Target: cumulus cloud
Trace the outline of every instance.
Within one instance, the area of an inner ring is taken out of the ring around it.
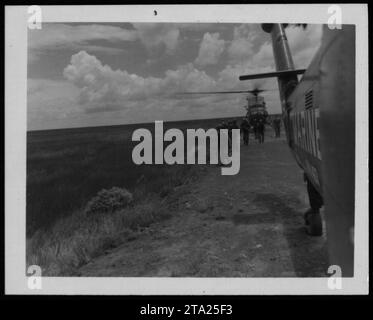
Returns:
[[[322,25],[308,25],[306,29],[298,27],[287,27],[286,32],[290,48],[293,55],[294,63],[297,68],[308,67],[311,59],[315,54],[319,47],[321,42],[322,29]]]
[[[275,68],[271,41],[251,25],[230,26],[229,32],[212,33],[205,30],[193,35],[201,41],[195,45],[193,55],[178,54],[181,25],[169,24],[135,24],[128,34],[121,27],[105,26],[113,28],[107,38],[105,29],[84,24],[87,32],[80,31],[71,37],[75,29],[66,24],[60,35],[56,35],[56,39],[49,35],[44,39],[37,39],[30,44],[35,50],[42,48],[65,48],[73,43],[75,49],[96,45],[96,51],[115,48],[101,45],[101,41],[93,42],[86,39],[98,40],[106,38],[106,44],[121,41],[137,41],[132,49],[139,50],[138,41],[142,42],[148,51],[148,55],[144,58],[152,62],[152,52],[173,54],[178,57],[177,63],[168,63],[170,59],[166,59],[156,77],[151,69],[128,72],[129,67],[121,67],[117,69],[105,64],[88,50],[77,50],[63,71],[64,81],[29,79],[28,102],[29,121],[36,126],[45,127],[46,122],[51,127],[112,124],[153,121],[158,119],[173,120],[220,117],[244,114],[245,95],[212,95],[182,96],[174,93],[192,91],[215,91],[251,89],[256,86],[268,89],[276,89],[265,94],[269,113],[281,111],[276,79],[267,79],[251,81],[239,81],[239,75],[273,71]],[[305,31],[299,28],[288,28],[287,32],[296,67],[307,67],[320,42],[322,28],[310,25]],[[208,73],[203,70],[209,65]]]
[[[225,46],[225,42],[223,39],[219,39],[220,35],[217,33],[209,34],[211,33],[205,33],[201,42],[199,50],[198,56],[195,61],[196,64],[203,66],[216,64],[224,50]]]
[[[198,70],[190,63],[179,67],[175,70],[166,70],[164,78],[148,77],[142,77],[135,74],[131,74],[124,70],[113,70],[110,66],[102,64],[100,60],[84,51],[81,51],[71,57],[71,62],[64,70],[64,77],[71,83],[79,89],[79,104],[85,106],[88,111],[104,111],[128,108],[128,101],[140,101],[157,97],[166,97],[177,92],[199,90],[207,90],[212,89],[215,85],[215,81],[203,71]]]
[[[172,120],[196,118],[221,117],[244,112],[242,108],[245,102],[244,96],[228,95],[208,95],[189,97],[181,95],[175,95],[175,93],[191,91],[203,91],[224,90],[231,86],[231,83],[226,83],[223,77],[217,79],[194,67],[192,63],[180,66],[173,70],[167,70],[162,77],[142,77],[138,75],[129,73],[125,70],[113,70],[110,66],[102,64],[100,60],[86,52],[82,51],[72,56],[70,64],[64,69],[64,75],[68,82],[78,90],[77,103],[81,111],[90,116],[101,114],[106,115],[112,113],[116,118],[120,117],[125,122],[152,121],[157,119]]]
[[[266,100],[269,111],[275,113],[280,112],[280,103],[277,82],[275,78],[257,79],[258,80],[240,82],[238,79],[239,75],[269,72],[275,70],[275,64],[272,47],[272,43],[268,40],[262,43],[254,50],[253,44],[257,39],[257,33],[253,31],[249,25],[240,25],[234,29],[234,37],[228,49],[229,58],[229,62],[219,73],[219,83],[231,84],[232,88],[252,89],[256,87],[273,90],[265,93]],[[320,44],[322,27],[319,25],[309,25],[305,31],[301,28],[290,27],[286,29],[287,37],[296,68],[307,68]]]
[[[234,32],[233,39],[230,44],[228,48],[228,55],[231,62],[241,62],[246,61],[253,55],[254,41],[256,37],[256,33],[252,30],[248,24],[243,24],[234,28]]]
[[[179,39],[180,32],[178,27],[174,24],[160,23],[133,23],[134,26],[137,32],[137,35],[147,49],[151,50],[158,46],[162,45],[166,48],[166,52],[170,54],[174,52],[177,47]]]
[[[257,54],[253,56],[253,60],[240,64],[228,65],[220,71],[216,77],[208,75],[205,71],[197,69],[192,63],[182,65],[173,70],[166,70],[163,77],[144,77],[130,73],[125,70],[114,70],[109,66],[104,64],[94,56],[82,51],[72,56],[70,63],[64,70],[64,77],[79,90],[77,101],[86,113],[95,113],[120,110],[133,109],[139,110],[140,105],[142,110],[156,104],[159,110],[176,108],[186,104],[184,99],[174,93],[194,91],[217,91],[232,89],[248,89],[256,85],[266,85],[270,80],[259,80],[255,83],[246,83],[239,81],[239,76],[246,73],[266,72],[272,70],[271,65],[260,65],[256,64],[259,54],[263,54],[261,49]],[[225,94],[224,96],[198,96],[188,102],[190,108],[206,107],[209,103],[221,105],[228,104],[234,104],[237,99],[244,103],[244,97],[239,98]]]

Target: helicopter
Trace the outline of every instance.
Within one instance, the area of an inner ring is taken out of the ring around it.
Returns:
[[[330,264],[339,266],[344,276],[351,277],[354,273],[354,254],[355,148],[355,25],[342,25],[341,29],[333,29],[323,24],[323,33],[320,47],[307,69],[295,69],[285,30],[288,24],[262,24],[262,30],[271,35],[276,71],[267,73],[240,76],[239,80],[249,80],[273,77],[277,78],[282,109],[282,116],[288,144],[296,161],[304,173],[310,205],[304,216],[307,231],[310,235],[319,236],[323,234],[323,225],[320,210],[324,205],[325,220]],[[299,81],[298,75],[303,75]]]
[[[340,267],[344,277],[352,277],[354,273],[354,224],[355,182],[355,43],[355,25],[342,25],[341,29],[332,29],[323,24],[323,33],[320,46],[307,69],[295,69],[285,30],[289,24],[276,24],[262,24],[262,29],[271,36],[276,71],[258,74],[239,76],[240,81],[268,78],[277,78],[282,110],[282,119],[286,134],[287,143],[297,163],[302,170],[307,189],[310,207],[303,215],[307,232],[310,236],[321,236],[323,232],[323,220],[325,221],[329,251],[329,262]],[[189,94],[211,94],[250,93],[257,97],[260,89],[243,91],[211,92],[197,92]],[[321,216],[320,210],[324,206],[325,220]],[[305,29],[307,24],[295,24]],[[249,103],[247,109],[251,110]]]
[[[247,104],[246,108],[247,112],[246,117],[250,125],[253,130],[255,137],[260,143],[264,143],[264,135],[265,125],[268,124],[268,113],[266,108],[266,104],[264,100],[264,97],[259,95],[259,93],[269,90],[258,89],[256,88],[251,92],[254,97],[246,96]]]
[[[264,141],[264,128],[265,124],[268,124],[268,112],[266,108],[266,104],[263,96],[260,95],[261,93],[269,91],[275,91],[272,89],[265,89],[255,86],[255,88],[250,90],[224,91],[193,92],[184,92],[180,94],[187,95],[206,95],[217,94],[246,94],[246,98],[247,104],[243,107],[246,109],[246,113],[245,117],[249,123],[252,129],[256,139],[261,143],[265,142]]]

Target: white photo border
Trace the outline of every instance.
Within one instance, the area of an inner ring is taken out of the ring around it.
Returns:
[[[340,4],[343,24],[354,24],[356,28],[356,125],[355,224],[355,257],[354,266],[355,274],[353,278],[343,278],[343,285],[341,290],[332,290],[328,288],[328,278],[194,278],[74,277],[43,277],[41,290],[30,290],[27,285],[26,267],[26,152],[27,114],[27,23],[28,19],[27,6],[5,6],[5,286],[6,294],[117,295],[302,295],[368,294],[368,221],[368,69],[368,15],[367,4]],[[330,5],[308,4],[266,4],[264,5],[156,5],[48,6],[41,6],[43,22],[161,22],[188,23],[199,22],[220,23],[293,23],[326,24],[329,18],[328,9]]]

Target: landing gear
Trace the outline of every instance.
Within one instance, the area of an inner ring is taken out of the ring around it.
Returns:
[[[307,235],[308,234],[312,236],[321,236],[322,234],[322,221],[321,217],[320,212],[315,212],[311,209],[307,210],[304,216],[305,223]]]
[[[321,236],[323,231],[321,215],[320,214],[320,209],[323,205],[323,200],[321,196],[309,180],[305,174],[305,178],[307,185],[307,189],[311,208],[307,210],[304,216],[305,224],[307,233],[312,236]]]

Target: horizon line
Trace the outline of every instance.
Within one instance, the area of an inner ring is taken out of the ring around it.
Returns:
[[[50,131],[57,130],[78,129],[94,128],[105,127],[110,127],[130,125],[136,125],[149,124],[160,120],[153,120],[155,121],[145,122],[128,123],[118,124],[109,124],[92,126],[72,127],[51,128],[49,129],[38,129],[26,130],[26,132],[31,132]],[[180,122],[187,121],[210,120],[223,119],[238,118],[242,118],[245,116],[241,115],[226,117],[204,118],[187,119],[181,120],[163,120],[163,122]],[[268,114],[271,115],[279,115],[282,113],[274,113],[272,114]]]

